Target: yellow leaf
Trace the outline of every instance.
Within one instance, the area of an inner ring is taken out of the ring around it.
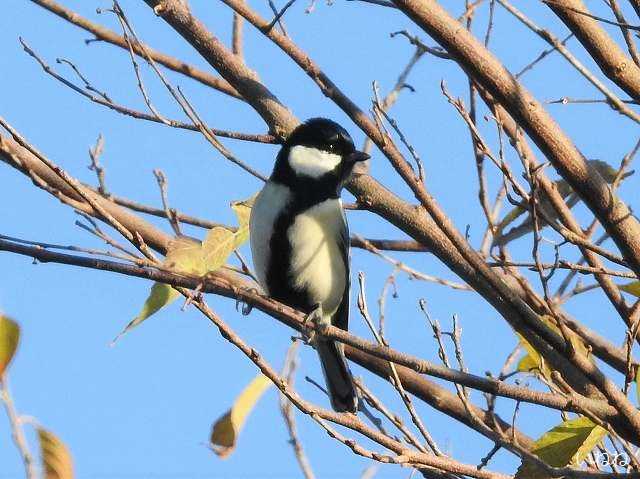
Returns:
[[[178,237],[173,240],[169,246],[169,249],[165,258],[163,265],[178,272],[202,275],[206,272],[203,260],[202,251],[202,244],[197,240],[187,237]]]
[[[235,212],[238,219],[238,229],[236,232],[236,248],[249,239],[249,224],[251,209],[257,195],[254,195],[247,200],[238,202],[232,202],[231,207]]]
[[[526,209],[519,206],[516,206],[506,214],[504,218],[500,222],[500,223],[496,225],[497,234],[501,234],[505,228],[519,217],[526,212]]]
[[[529,372],[542,375],[546,380],[551,381],[551,374],[552,370],[550,368],[534,347],[522,336],[518,333],[516,333],[519,338],[521,343],[527,353],[522,357],[517,366],[517,370],[523,372]]]
[[[576,466],[580,464],[593,449],[607,434],[607,430],[595,424],[589,419],[585,417],[578,418],[563,422],[547,432],[536,441],[531,452],[535,454],[549,466],[560,467],[571,465]],[[520,467],[515,475],[515,479],[543,479],[550,477],[532,463],[525,461]]]
[[[218,227],[211,228],[202,244],[204,262],[207,271],[211,272],[216,270],[226,263],[227,260],[236,247],[236,233],[224,227]]]
[[[607,183],[612,184],[618,174],[618,169],[613,167],[604,161],[596,159],[592,159],[587,161],[588,165],[596,170],[603,178]],[[629,171],[623,174],[621,179],[625,179],[630,176],[635,172]]]
[[[73,470],[73,462],[68,449],[63,442],[52,433],[42,428],[37,429],[40,446],[44,475],[44,479],[73,479],[74,475]]]
[[[519,361],[516,370],[522,372],[531,372],[539,370],[539,356],[536,351],[535,356],[537,357],[532,357],[532,354],[526,353]]]
[[[238,436],[248,416],[261,396],[272,383],[266,376],[259,374],[252,381],[242,392],[235,401],[231,409],[216,421],[212,428],[210,439],[211,447],[218,456],[222,458],[226,458],[234,451]]]
[[[634,281],[632,282],[624,285],[620,285],[620,289],[624,291],[637,297],[640,297],[640,281]]]
[[[166,256],[163,265],[178,272],[201,275],[206,272],[202,250],[202,246],[199,241],[185,237],[178,237],[173,240],[170,245]],[[180,294],[169,285],[155,282],[152,287],[150,293],[138,315],[122,330],[114,340],[112,344],[130,330],[135,327],[162,308],[174,301]]]
[[[196,240],[186,237],[179,237],[174,239],[169,246],[163,265],[177,272],[200,276],[216,270],[225,264],[231,253],[249,238],[249,222],[251,207],[256,195],[245,201],[232,202],[231,207],[238,218],[238,227],[236,231],[220,226],[216,226],[209,231],[202,243]],[[161,309],[176,300],[181,295],[172,287],[162,283],[154,283],[148,296],[141,310],[118,335],[111,344],[114,343],[127,332],[141,323]]]
[[[518,226],[515,227],[508,232],[504,233],[505,228],[526,212],[525,208],[517,206],[510,211],[505,216],[496,227],[496,231],[494,239],[494,245],[498,246],[505,245],[509,242],[518,238],[530,232],[535,228],[530,216]],[[611,184],[618,174],[618,170],[601,160],[593,159],[587,161],[588,166],[599,173],[607,183]],[[554,182],[558,192],[566,201],[568,207],[573,208],[579,199],[573,192],[572,188],[564,179]],[[543,195],[540,206],[546,213],[546,216],[553,219],[557,217],[555,209],[547,197]],[[623,175],[621,179],[625,179],[634,172],[628,172]],[[545,228],[546,222],[542,221],[541,225]]]
[[[248,240],[249,236],[249,223],[251,208],[255,199],[255,195],[249,199],[231,203],[231,207],[238,219],[238,227],[235,231],[219,226],[212,228],[207,235],[202,244],[204,260],[207,272],[215,271],[227,262],[227,260],[234,250]]]
[[[640,404],[640,367],[638,367],[636,373],[635,379],[636,385],[636,396],[639,406]]]
[[[533,346],[522,336],[518,333],[516,333],[521,343],[525,349],[526,355],[522,357],[517,366],[517,371],[528,372],[533,372],[541,375],[548,381],[552,382],[551,374],[552,369],[544,360]],[[572,331],[567,331],[570,340],[577,354],[580,354],[590,359],[588,350],[583,341]],[[560,329],[556,326],[555,321],[551,316],[545,315],[541,315],[541,319],[547,326],[559,335],[561,335]]]
[[[0,376],[2,376],[13,358],[18,346],[20,334],[20,328],[18,324],[9,318],[0,314]]]

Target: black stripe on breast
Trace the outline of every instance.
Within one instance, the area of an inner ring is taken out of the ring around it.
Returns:
[[[309,314],[315,305],[310,298],[307,291],[292,288],[293,281],[290,276],[292,249],[287,233],[298,214],[328,199],[338,199],[337,193],[324,194],[320,192],[317,184],[309,184],[305,189],[297,187],[286,209],[276,218],[271,239],[269,244],[270,256],[267,268],[267,279],[270,295],[275,299]]]

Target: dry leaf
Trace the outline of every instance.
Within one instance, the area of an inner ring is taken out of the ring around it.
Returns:
[[[38,428],[37,430],[41,451],[41,455],[44,475],[44,479],[73,479],[74,475],[73,470],[73,462],[69,450],[63,442],[52,433],[42,428]]]
[[[216,421],[212,428],[210,439],[211,446],[215,453],[221,458],[226,458],[234,451],[238,436],[241,429],[248,416],[261,396],[272,383],[265,375],[259,374],[252,381],[242,392],[235,401],[231,409]]]
[[[15,355],[18,346],[20,334],[20,328],[18,324],[6,316],[0,315],[0,376],[2,376]]]

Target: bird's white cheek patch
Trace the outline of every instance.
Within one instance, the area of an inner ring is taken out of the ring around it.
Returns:
[[[291,167],[297,174],[315,178],[317,178],[335,169],[341,163],[341,158],[339,155],[327,152],[314,148],[302,146],[295,146],[290,149],[288,161]]]

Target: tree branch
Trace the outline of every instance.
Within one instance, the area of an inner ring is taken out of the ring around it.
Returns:
[[[394,0],[395,4],[448,51],[468,74],[480,85],[488,90],[519,123],[543,152],[562,176],[580,196],[588,207],[593,211],[619,248],[631,268],[640,276],[640,224],[631,214],[626,204],[613,195],[609,187],[599,174],[589,168],[583,156],[535,98],[523,87],[485,47],[466,31],[434,0]]]
[[[241,95],[227,82],[180,60],[160,52],[145,45],[146,50],[155,61],[170,69],[193,79],[203,84],[235,98],[242,99]],[[51,0],[31,0],[31,1],[61,18],[93,34],[98,39],[127,50],[128,45],[124,37],[102,26],[92,22],[69,9]],[[143,57],[142,48],[137,44],[132,44],[134,54]]]

